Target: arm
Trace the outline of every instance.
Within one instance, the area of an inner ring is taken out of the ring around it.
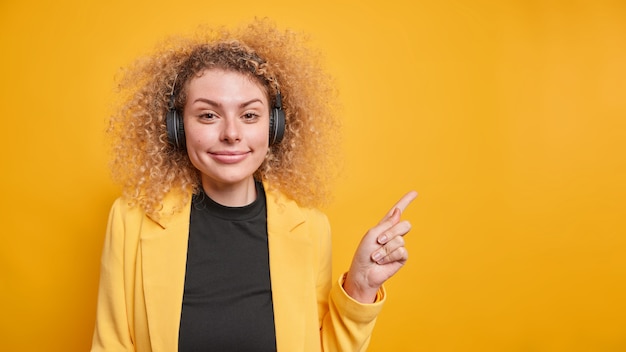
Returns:
[[[383,288],[378,292],[376,302],[369,304],[364,304],[355,300],[346,293],[342,286],[345,276],[344,274],[338,281],[333,284],[329,297],[328,312],[324,318],[321,333],[323,351],[366,351],[369,345],[372,333],[376,323],[376,319],[382,308],[385,298],[385,292]]]
[[[124,274],[124,228],[120,205],[121,201],[117,200],[111,209],[102,256],[100,280],[95,327],[91,351],[135,351],[130,334],[125,295]]]
[[[398,271],[406,261],[408,256],[404,246],[403,236],[410,230],[410,223],[400,220],[401,213],[418,194],[409,191],[391,210],[381,221],[364,236],[356,252],[349,272],[345,274],[330,288],[330,294],[324,295],[329,291],[331,276],[330,230],[324,232],[321,245],[320,277],[318,277],[318,297],[328,297],[328,301],[324,300],[318,302],[320,315],[323,316],[320,332],[323,351],[366,351],[377,317],[382,308],[385,298],[384,282]]]
[[[365,351],[369,344],[370,339],[378,314],[382,308],[384,300],[384,290],[380,290],[377,302],[372,304],[363,304],[355,300],[346,293],[342,287],[346,274],[333,283],[332,277],[331,258],[331,240],[330,229],[326,217],[322,220],[326,227],[317,229],[320,236],[318,264],[319,262],[317,287],[318,303],[318,311],[320,318],[320,337],[323,351]]]

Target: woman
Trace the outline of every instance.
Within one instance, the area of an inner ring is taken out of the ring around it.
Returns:
[[[113,175],[123,186],[123,196],[112,206],[104,248],[93,351],[365,351],[385,295],[382,284],[408,260],[403,238],[410,228],[409,222],[399,220],[401,211],[417,196],[410,192],[361,240],[349,271],[333,284],[331,277],[330,229],[326,217],[314,207],[326,199],[329,170],[325,159],[333,145],[335,125],[331,84],[300,36],[277,30],[265,21],[257,21],[236,31],[212,31],[200,38],[172,41],[151,57],[137,62],[126,74],[120,85],[125,99],[111,121],[110,131],[114,141]]]

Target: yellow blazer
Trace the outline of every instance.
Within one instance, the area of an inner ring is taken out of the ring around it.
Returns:
[[[91,351],[177,351],[188,244],[190,206],[170,216],[157,219],[151,218],[136,207],[129,207],[124,200],[118,198],[111,210],[103,251],[96,323]],[[278,352],[315,351],[366,351],[378,313],[384,300],[384,290],[380,291],[376,303],[363,305],[350,298],[341,287],[343,278],[333,284],[331,277],[331,243],[329,223],[325,215],[315,209],[303,208],[277,192],[267,191],[268,243],[277,348]],[[170,196],[164,202],[164,214],[180,199]]]

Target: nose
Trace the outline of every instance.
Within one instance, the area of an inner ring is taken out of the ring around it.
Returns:
[[[236,119],[230,118],[226,118],[223,121],[221,135],[222,133],[221,140],[225,142],[231,143],[241,140],[241,135],[240,127],[238,124]]]

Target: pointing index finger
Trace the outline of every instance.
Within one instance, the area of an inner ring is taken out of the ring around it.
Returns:
[[[418,193],[415,191],[411,191],[406,194],[391,208],[386,217],[390,217],[393,213],[396,208],[397,208],[401,211],[399,212],[404,212],[404,211],[413,200],[417,197]]]

